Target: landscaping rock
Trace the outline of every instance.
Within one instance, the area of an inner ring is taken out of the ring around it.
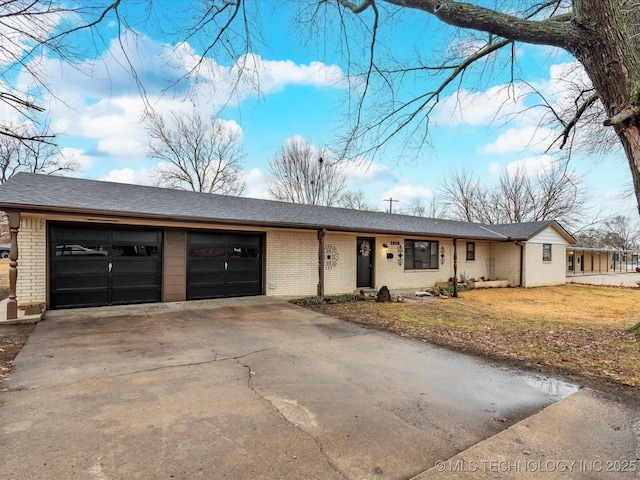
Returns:
[[[392,301],[390,292],[387,286],[382,286],[378,292],[376,298],[376,302],[382,303],[383,302],[390,302]]]
[[[416,291],[415,294],[415,296],[420,297],[429,297],[433,296],[433,294],[427,291]]]

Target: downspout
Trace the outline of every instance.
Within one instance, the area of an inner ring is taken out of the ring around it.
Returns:
[[[519,286],[523,288],[524,278],[524,244],[521,242],[515,241],[514,243],[520,247],[520,261],[519,282]]]
[[[318,263],[318,277],[319,279],[317,289],[317,295],[323,297],[324,297],[325,285],[325,264],[324,266],[325,257],[324,252],[325,248],[324,243],[326,231],[327,229],[323,228],[318,230]]]
[[[453,297],[456,298],[458,297],[457,266],[457,240],[455,237],[453,240],[453,275],[454,279],[453,284]]]

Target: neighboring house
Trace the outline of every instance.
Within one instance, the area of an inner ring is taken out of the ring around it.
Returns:
[[[391,289],[424,288],[465,273],[470,277],[508,280],[512,286],[527,287],[562,284],[565,280],[566,247],[575,241],[556,221],[503,225],[491,225],[271,201],[61,177],[19,173],[0,187],[0,209],[10,212],[12,239],[19,248],[16,304],[46,303],[48,309],[148,302],[166,302],[245,295],[271,295],[300,296],[340,293],[387,286]]]
[[[640,265],[640,256],[638,250],[625,250],[610,248],[592,248],[576,246],[568,246],[566,255],[567,275],[574,275],[613,272],[636,272]]]

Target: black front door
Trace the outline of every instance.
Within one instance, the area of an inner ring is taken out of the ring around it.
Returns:
[[[187,272],[187,300],[220,298],[221,297],[248,296],[262,294],[262,236],[257,234],[197,231],[192,231],[188,233]]]
[[[357,288],[371,288],[373,285],[372,280],[374,248],[374,238],[357,238]]]
[[[162,230],[156,229],[115,228],[107,226],[65,225],[50,225],[49,232],[50,283],[50,308],[67,308],[155,302],[161,301],[162,263]]]

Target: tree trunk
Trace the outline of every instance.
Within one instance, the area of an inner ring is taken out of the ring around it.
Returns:
[[[576,22],[584,31],[581,42],[572,53],[580,60],[598,93],[609,118],[608,124],[613,126],[622,144],[630,166],[639,211],[640,213],[640,117],[638,108],[640,104],[640,14],[629,0],[574,0],[574,11]]]

